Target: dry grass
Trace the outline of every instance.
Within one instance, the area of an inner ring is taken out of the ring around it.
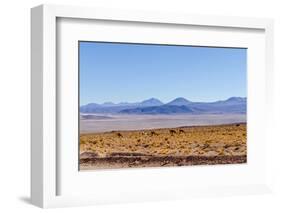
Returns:
[[[132,155],[137,156],[145,155],[150,156],[239,156],[246,155],[246,124],[233,124],[229,125],[205,126],[172,128],[168,129],[160,129],[137,131],[115,131],[103,133],[85,134],[80,134],[80,153],[91,153],[100,158],[112,156],[128,156]]]

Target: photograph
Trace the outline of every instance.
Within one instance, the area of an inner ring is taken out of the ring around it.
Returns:
[[[79,151],[79,171],[85,171],[107,169],[118,169],[152,167],[163,167],[234,164],[242,164],[247,163],[247,48],[227,47],[217,47],[169,44],[127,43],[92,41],[78,41],[78,54],[79,96],[78,101],[79,115],[79,137],[78,141]]]

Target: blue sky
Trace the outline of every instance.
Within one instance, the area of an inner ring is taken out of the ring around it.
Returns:
[[[222,100],[234,96],[246,97],[247,50],[235,48],[220,48],[181,46],[126,44],[92,42],[79,42],[80,48],[79,52],[80,56],[80,105],[94,102],[95,103],[112,102],[116,103],[123,102],[137,102],[154,97],[159,99],[164,102],[168,102],[177,97],[184,97],[189,100],[194,101],[209,101]]]

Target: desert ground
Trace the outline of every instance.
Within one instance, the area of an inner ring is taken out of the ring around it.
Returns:
[[[196,126],[215,125],[237,123],[246,123],[246,114],[202,114],[198,115],[194,114],[188,114],[166,115],[129,115],[107,114],[88,114],[89,119],[80,119],[80,133],[84,133],[107,132],[117,130],[143,130],[147,129],[170,128],[174,128],[182,126]]]
[[[237,123],[225,124],[219,124],[221,122],[226,122],[226,120],[222,120],[217,124],[211,123],[213,116],[208,120],[211,122],[202,122],[194,117],[190,119],[195,121],[188,124],[195,126],[180,126],[181,122],[176,122],[172,120],[178,127],[165,127],[159,118],[155,123],[150,122],[150,128],[145,128],[141,124],[141,118],[138,127],[143,129],[127,130],[122,130],[122,124],[119,125],[120,130],[116,131],[110,131],[114,126],[104,128],[104,133],[99,129],[90,133],[83,123],[83,130],[80,136],[80,170],[111,169],[115,168],[144,167],[180,166],[195,165],[231,164],[242,163],[246,163],[247,159],[246,132],[246,123],[244,121],[245,117],[239,117],[239,122],[231,116],[226,119],[231,119]],[[162,128],[157,128],[159,121]],[[102,121],[107,119],[101,119]]]

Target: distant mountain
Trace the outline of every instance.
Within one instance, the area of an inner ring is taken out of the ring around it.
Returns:
[[[145,100],[140,103],[139,106],[144,106],[142,107],[147,106],[160,106],[164,104],[159,100],[155,98],[151,98],[146,100]]]
[[[177,98],[168,103],[167,104],[167,105],[182,106],[189,105],[191,102],[192,104],[192,102],[184,98],[180,97],[178,98]]]
[[[115,106],[116,104],[112,102],[105,102],[101,105],[104,106],[109,106],[110,107],[111,106]]]
[[[239,97],[231,97],[225,100],[221,100],[213,102],[192,102],[184,98],[180,97],[165,104],[156,98],[152,98],[145,100],[141,102],[134,103],[130,103],[124,102],[116,104],[111,102],[106,102],[102,104],[91,103],[80,107],[80,113],[94,113],[109,114],[113,113],[132,114],[179,114],[185,113],[200,114],[222,114],[224,113],[245,114],[247,109],[247,98]]]
[[[241,97],[232,97],[224,101],[222,101],[222,102],[230,104],[237,104],[246,103],[247,99],[244,97],[245,98]]]
[[[224,100],[220,100],[220,101],[205,103],[207,102],[194,102],[189,105],[194,111],[201,113],[227,113],[241,114],[245,114],[247,109],[247,98],[235,97],[231,97],[231,98]]]
[[[89,103],[89,104],[81,106],[80,108],[80,112],[90,112],[94,109],[100,109],[103,107],[101,105],[94,103]]]
[[[125,109],[129,109],[138,107],[142,107],[157,106],[163,105],[163,103],[159,100],[155,98],[151,98],[141,102],[131,103],[125,102],[121,102],[116,104],[112,102],[106,102],[102,104],[91,103],[80,107],[80,112],[85,113],[117,113]]]
[[[120,111],[120,113],[125,114],[177,114],[190,113],[194,112],[189,107],[185,106],[167,105],[166,103],[166,105],[147,107],[140,107],[131,109],[127,109]]]
[[[83,113],[103,113],[103,114],[107,113],[111,114],[112,113],[116,113],[121,112],[119,111],[126,109],[135,108],[139,105],[134,104],[130,105],[131,104],[126,105],[122,105],[116,104],[113,106],[105,106],[97,104],[88,104],[80,107],[80,112]]]

